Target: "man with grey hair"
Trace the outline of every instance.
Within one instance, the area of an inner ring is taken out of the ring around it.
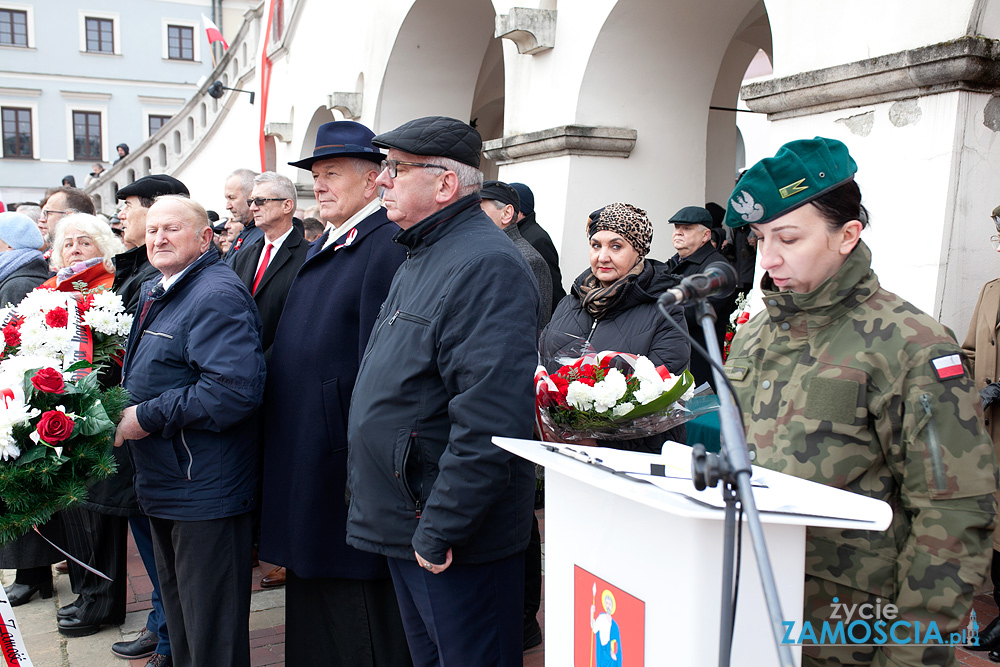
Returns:
[[[389,218],[404,230],[393,239],[407,249],[408,259],[395,275],[362,360],[349,412],[348,482],[351,494],[347,541],[357,548],[387,556],[414,664],[512,665],[521,663],[525,549],[529,540],[534,493],[534,465],[492,444],[492,435],[531,438],[534,401],[532,378],[536,366],[539,311],[539,292],[527,261],[481,209],[480,136],[471,126],[450,117],[417,118],[372,140],[374,145],[390,149],[377,180]]]
[[[263,237],[263,232],[256,228],[253,216],[247,201],[251,194],[257,173],[249,169],[241,168],[231,173],[225,181],[224,194],[226,201],[226,208],[230,213],[233,220],[242,224],[243,228],[224,257],[226,263],[232,265],[235,258],[244,247],[255,242]]]
[[[245,241],[243,248],[230,264],[253,296],[263,323],[263,345],[266,360],[270,358],[270,349],[288,291],[297,272],[304,260],[309,247],[298,227],[292,225],[297,203],[295,186],[288,177],[272,172],[264,172],[253,179],[253,187],[247,200],[251,217],[250,226],[261,233],[260,239],[250,242]]]

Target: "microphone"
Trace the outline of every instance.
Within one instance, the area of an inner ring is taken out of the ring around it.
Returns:
[[[716,262],[709,265],[704,272],[685,277],[676,287],[667,290],[659,297],[658,302],[660,306],[668,306],[715,296],[726,296],[732,293],[735,287],[738,276],[733,266],[726,262]]]

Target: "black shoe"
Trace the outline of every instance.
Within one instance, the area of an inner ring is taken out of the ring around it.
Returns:
[[[523,638],[523,652],[542,644],[542,636],[541,629],[536,619],[533,617],[531,618],[526,618],[524,623]]]
[[[57,619],[67,618],[76,615],[82,602],[81,598],[78,598],[71,603],[62,607],[57,610]]]
[[[146,664],[146,667],[172,667],[172,656],[154,653]]]
[[[127,659],[136,659],[148,657],[154,655],[155,649],[158,643],[158,635],[143,627],[139,635],[133,640],[114,643],[111,648],[111,652],[117,657]]]
[[[24,604],[30,601],[36,592],[41,592],[41,599],[48,599],[52,597],[53,593],[53,586],[51,580],[46,583],[35,585],[31,585],[15,583],[4,589],[7,595],[11,607],[16,607]]]
[[[1000,651],[995,650],[991,650],[988,654],[988,658],[993,662],[1000,662]]]
[[[1000,649],[1000,616],[988,624],[984,630],[978,634],[978,639],[979,643],[973,650],[987,651],[989,650]]]
[[[99,632],[104,625],[117,625],[106,618],[96,622],[92,622],[82,619],[79,615],[75,614],[58,620],[58,631],[65,636],[72,637],[82,637],[91,635]]]

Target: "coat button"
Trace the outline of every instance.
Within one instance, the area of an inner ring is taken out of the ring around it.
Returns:
[[[773,306],[777,306],[777,302],[775,299],[771,299],[768,301],[768,305]]]
[[[781,323],[780,328],[785,331],[788,331],[790,328],[790,324],[786,322],[782,322],[784,323]]]
[[[754,461],[756,458],[756,451],[751,449],[748,453],[748,457],[750,461]]]
[[[770,381],[768,380],[764,380],[761,384],[762,388],[765,389],[769,389],[771,385]]]
[[[984,380],[984,385],[988,386],[988,385],[992,383],[992,382],[991,378],[987,377]]]
[[[990,343],[991,345],[995,345],[995,339],[991,338]]]

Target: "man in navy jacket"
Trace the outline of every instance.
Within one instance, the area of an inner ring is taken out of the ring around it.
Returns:
[[[480,136],[471,126],[449,117],[420,118],[374,139],[373,144],[390,148],[378,180],[389,218],[403,229],[394,240],[406,248],[408,259],[396,273],[361,363],[349,414],[349,484],[352,495],[348,518],[348,544],[387,556],[415,665],[510,665],[521,664],[524,554],[529,539],[534,492],[534,465],[491,444],[492,435],[529,438],[532,432],[539,296],[534,277],[522,254],[481,210]]]
[[[286,661],[288,665],[323,665],[327,667],[400,667],[411,664],[386,557],[357,550],[346,543],[347,412],[360,360],[376,317],[405,251],[391,240],[400,229],[388,219],[377,198],[375,181],[383,155],[371,145],[372,130],[354,121],[336,121],[319,127],[313,155],[290,164],[312,172],[314,193],[329,228],[312,245],[287,294],[273,340],[264,400],[264,469],[260,558],[286,567]]]
[[[150,262],[163,276],[145,284],[130,334],[123,366],[123,386],[130,392],[133,404],[124,411],[116,435],[115,446],[128,442],[135,468],[135,487],[141,509],[151,519],[154,553],[174,659],[178,665],[249,666],[249,632],[251,512],[258,503],[259,464],[257,422],[252,416],[261,404],[265,375],[260,318],[251,296],[234,272],[220,261],[205,209],[189,199],[169,194],[158,199],[147,212],[145,241]]]

